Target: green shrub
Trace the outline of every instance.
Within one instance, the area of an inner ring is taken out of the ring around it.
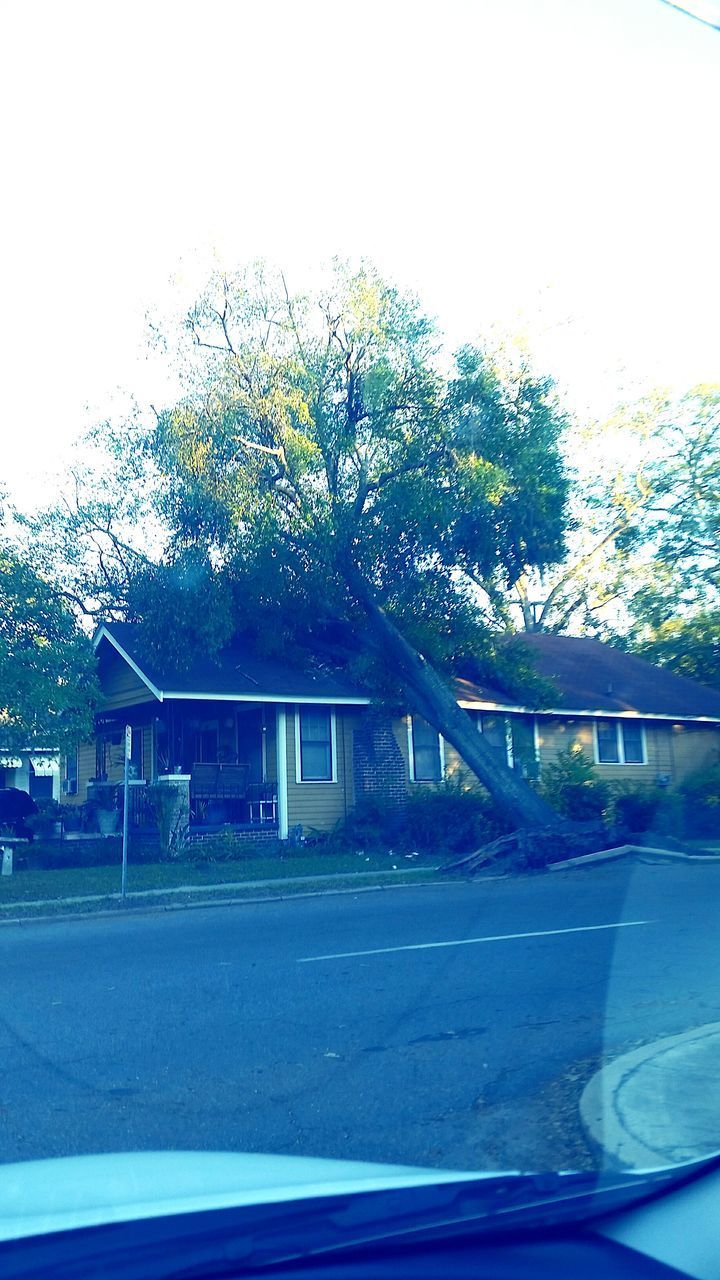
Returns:
[[[470,851],[493,839],[504,830],[494,812],[494,807],[487,793],[480,790],[467,790],[458,782],[447,781],[436,786],[419,786],[410,793],[404,806],[389,805],[379,797],[369,796],[363,797],[350,815],[322,840],[322,848],[329,853],[361,850],[370,852],[396,849],[442,856]]]
[[[666,794],[660,788],[652,786],[635,786],[621,783],[613,787],[611,809],[614,822],[632,833],[641,833],[655,828],[657,816]]]
[[[354,849],[361,848],[366,850],[383,849],[390,845],[401,842],[404,825],[404,812],[396,806],[389,805],[383,798],[375,796],[366,796],[361,798],[354,809],[342,824],[338,832],[345,847]]]
[[[487,792],[479,789],[467,790],[459,784],[448,781],[432,788],[417,789],[409,797],[406,805],[404,827],[405,839],[409,847],[420,852],[445,854],[470,852],[500,835],[506,828],[498,817],[493,803]]]
[[[579,746],[571,746],[557,755],[556,761],[544,768],[540,792],[558,813],[574,821],[587,821],[603,818],[610,804],[610,789],[606,783],[598,779],[593,765]]]
[[[680,788],[683,799],[683,817],[685,833],[690,836],[707,836],[720,837],[720,762],[713,762],[696,771],[685,779]]]

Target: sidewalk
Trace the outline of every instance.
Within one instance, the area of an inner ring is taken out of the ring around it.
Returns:
[[[351,891],[358,880],[357,890],[414,883],[430,883],[437,868],[415,867],[383,871],[351,872],[225,882],[213,884],[175,886],[126,892],[125,905],[139,907],[145,904],[150,908],[166,899],[184,906],[183,900],[195,899],[198,905],[226,905],[235,901],[242,902],[259,893],[263,898],[291,896],[294,890],[309,888],[316,893],[346,890]],[[3,917],[13,912],[17,917],[27,910],[31,919],[43,918],[35,913],[45,908],[53,910],[97,907],[98,913],[104,914],[107,907],[119,908],[123,905],[120,892],[39,899],[20,899],[0,904],[0,924],[4,922]]]
[[[586,1086],[580,1101],[581,1118],[591,1138],[602,1147],[612,1163],[636,1170],[649,1170],[706,1157],[720,1150],[720,1022],[713,1022],[682,1034],[664,1038],[633,1052],[623,1055],[599,1070]]]

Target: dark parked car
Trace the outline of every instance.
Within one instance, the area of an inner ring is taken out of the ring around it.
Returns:
[[[18,837],[33,839],[33,831],[26,823],[26,819],[30,816],[38,813],[37,805],[31,796],[26,792],[17,788],[0,788],[0,831],[9,829]]]

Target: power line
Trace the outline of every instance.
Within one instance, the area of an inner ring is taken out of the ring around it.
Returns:
[[[720,7],[711,0],[700,0],[700,4],[688,5],[678,3],[674,0],[660,0],[660,2],[682,13],[715,30],[720,31]],[[705,16],[705,11],[712,16]]]

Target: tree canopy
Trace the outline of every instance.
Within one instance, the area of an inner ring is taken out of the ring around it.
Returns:
[[[541,568],[563,557],[567,481],[557,441],[566,424],[550,381],[524,368],[505,380],[479,350],[468,345],[451,358],[415,299],[401,294],[367,267],[353,274],[339,269],[330,288],[314,297],[291,297],[282,277],[259,268],[215,281],[186,319],[186,395],[158,415],[146,446],[160,476],[160,513],[169,531],[168,556],[160,577],[191,563],[193,575],[209,573],[231,584],[220,604],[237,629],[254,626],[269,644],[303,643],[319,653],[324,639],[354,656],[380,690],[393,685],[452,740],[463,735],[462,755],[496,791],[498,764],[485,744],[465,737],[471,722],[459,711],[445,679],[460,663],[487,659],[493,644],[483,623],[485,597],[506,591],[528,567]],[[529,814],[549,813],[519,779],[500,779]]]
[[[98,694],[93,655],[88,639],[78,627],[77,621],[55,589],[13,550],[0,543],[0,748],[16,750],[34,745],[63,749],[89,737],[92,731],[92,713]]]

